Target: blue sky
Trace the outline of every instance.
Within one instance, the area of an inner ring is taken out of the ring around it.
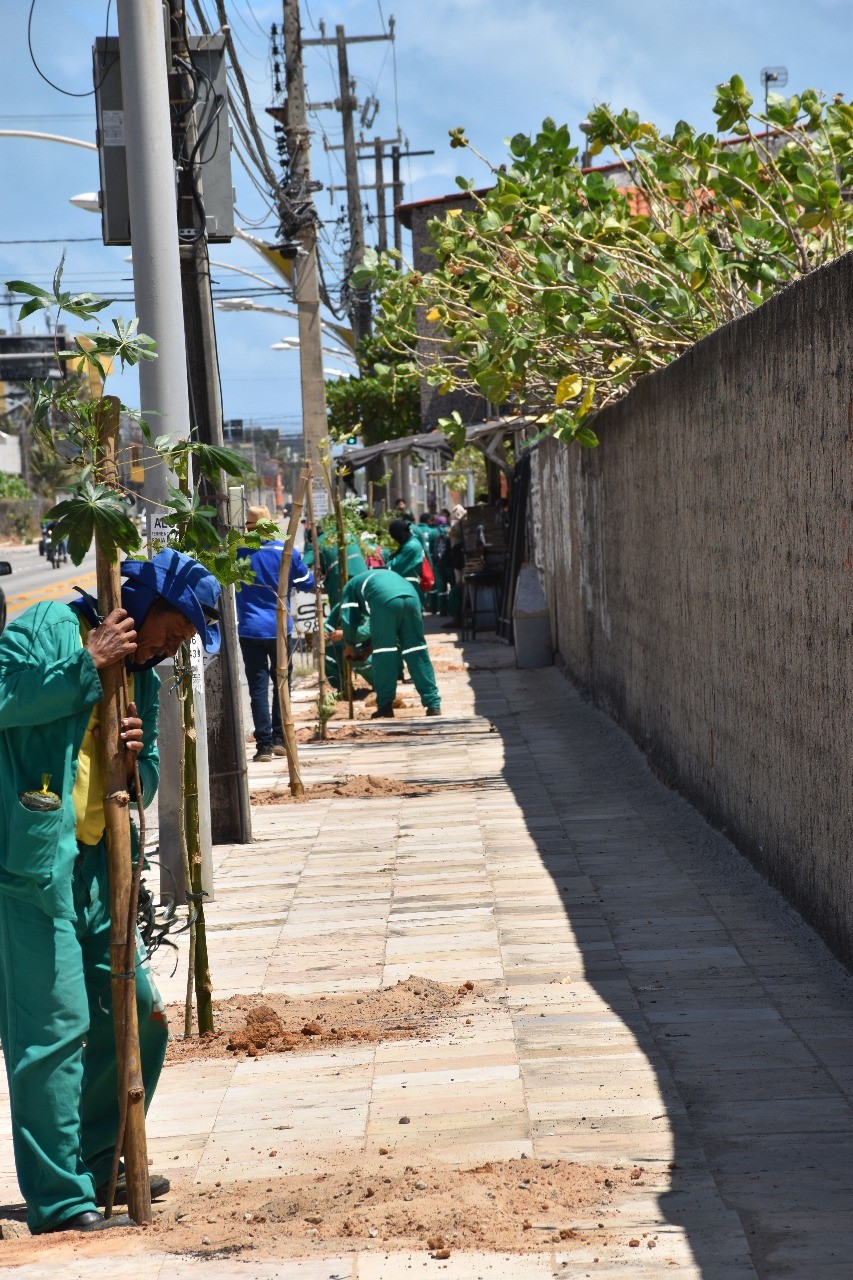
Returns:
[[[436,155],[412,160],[404,170],[407,200],[453,191],[457,172],[482,180],[486,174],[470,156],[448,149],[448,129],[463,124],[480,152],[499,161],[505,136],[534,129],[546,114],[567,122],[577,138],[577,125],[595,100],[633,108],[665,129],[681,118],[712,128],[711,98],[714,85],[737,71],[758,97],[763,65],[786,65],[790,92],[809,86],[832,92],[853,92],[853,6],[846,0],[748,0],[660,0],[654,5],[605,0],[589,5],[559,0],[369,0],[301,0],[306,35],[322,19],[331,33],[342,22],[350,34],[378,33],[392,11],[396,18],[396,51],[387,43],[352,45],[349,62],[360,99],[374,93],[382,108],[370,133],[391,138],[399,125],[414,150],[435,149]],[[0,241],[67,238],[68,284],[112,294],[132,292],[127,251],[75,239],[99,235],[99,219],[69,205],[69,196],[99,187],[96,154],[52,144],[0,138]],[[226,415],[299,429],[298,356],[270,350],[271,344],[295,333],[295,322],[274,316],[220,314],[217,320]],[[65,97],[39,79],[26,50],[27,0],[6,0],[0,58],[0,129],[30,129],[94,140],[94,99]],[[107,0],[37,0],[33,27],[35,54],[44,73],[69,91],[90,89],[91,43],[106,25]],[[270,93],[268,29],[281,19],[280,4],[228,0],[229,17],[256,107],[262,114]],[[0,276],[47,280],[61,254],[63,244],[0,244]],[[322,128],[332,143],[340,141],[339,116],[327,111],[316,118],[315,176],[327,184],[343,182],[338,152],[323,152]],[[335,96],[334,73],[324,50],[305,51],[309,99],[324,100]],[[262,201],[236,162],[237,207],[244,218],[269,224],[260,235],[274,236]],[[260,258],[237,241],[213,248],[213,259],[270,275]],[[316,197],[332,245],[340,239],[341,195]],[[138,400],[134,377],[127,374],[112,387],[133,405]],[[220,267],[215,278],[233,288],[242,278]],[[124,302],[114,312],[132,315],[132,302]],[[0,307],[0,327],[8,327],[9,311]],[[371,162],[364,164],[366,182],[373,181]]]

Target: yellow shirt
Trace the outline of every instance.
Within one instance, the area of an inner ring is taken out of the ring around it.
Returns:
[[[76,816],[76,835],[79,842],[92,846],[98,844],[105,830],[103,764],[98,740],[94,735],[95,728],[99,726],[100,702],[93,708],[78,756],[77,773],[72,795]],[[90,629],[89,622],[80,620],[81,646]],[[129,700],[133,700],[133,676],[128,677]]]

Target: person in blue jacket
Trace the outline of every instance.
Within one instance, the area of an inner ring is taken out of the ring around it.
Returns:
[[[285,752],[276,678],[277,662],[277,629],[276,608],[278,584],[284,544],[280,539],[264,541],[258,550],[241,549],[241,554],[250,558],[255,577],[254,583],[239,586],[236,595],[238,634],[249,689],[256,748],[253,761],[269,762],[274,755],[283,756]],[[287,599],[288,656],[288,684],[292,675],[292,655],[295,644],[290,606],[292,590],[305,591],[314,590],[314,576],[294,547],[289,573]],[[246,531],[253,531],[259,520],[270,520],[270,512],[266,506],[260,505],[248,508]],[[272,688],[272,701],[270,706],[270,684]]]
[[[122,726],[129,791],[132,795],[134,757],[138,763],[143,804],[150,805],[160,780],[157,738],[159,676],[151,668],[198,633],[207,652],[219,651],[218,582],[202,565],[176,550],[163,550],[150,561],[125,561],[122,606],[102,621],[90,596],[68,604],[52,601],[34,605],[9,624],[0,640],[0,1035],[8,1080],[16,1170],[32,1233],[132,1225],[124,1214],[105,1220],[96,1206],[104,1203],[118,1127],[118,1085],[110,974],[110,921],[102,765],[97,744],[103,669],[125,662],[131,699]],[[168,1031],[162,1003],[143,961],[139,936],[135,975],[145,1107],[149,1106],[164,1060]],[[167,1178],[151,1175],[152,1199],[170,1190]],[[116,1203],[126,1203],[127,1189],[123,1173],[117,1186]],[[132,829],[134,856],[139,856],[138,834]]]

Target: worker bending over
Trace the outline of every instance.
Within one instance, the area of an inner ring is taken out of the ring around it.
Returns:
[[[377,710],[372,718],[392,718],[401,655],[405,662],[428,716],[440,716],[440,697],[424,633],[421,605],[417,587],[398,575],[382,569],[360,574],[350,580],[342,590],[341,613],[345,658],[354,659],[359,641],[359,630],[367,619],[372,647],[373,681],[377,697]]]

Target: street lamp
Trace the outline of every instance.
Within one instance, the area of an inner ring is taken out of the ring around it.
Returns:
[[[225,312],[248,311],[285,316],[289,318],[298,318],[295,310],[265,305],[247,297],[219,298],[215,303],[216,309]],[[339,325],[329,321],[320,320],[321,327],[332,332],[349,350],[346,355],[351,356],[353,339],[352,330],[343,325]]]
[[[300,341],[298,337],[292,336],[283,339],[276,343],[271,345],[271,350],[294,351],[298,351],[300,347]],[[357,364],[355,358],[351,352],[335,347],[324,346],[320,349],[325,353],[334,357],[350,361],[354,364]]]
[[[100,194],[97,191],[92,193],[82,193],[72,197],[68,200],[73,206],[82,210],[97,213],[101,212]]]

